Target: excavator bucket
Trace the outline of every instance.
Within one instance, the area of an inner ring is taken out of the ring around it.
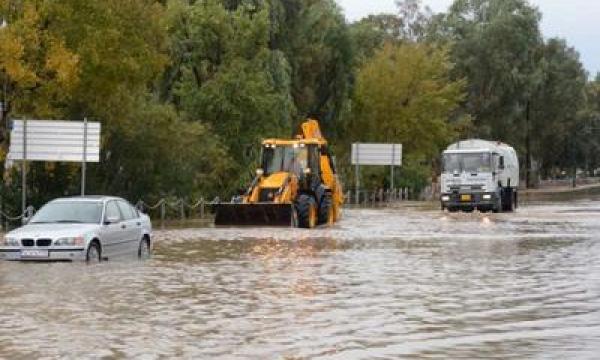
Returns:
[[[290,227],[294,225],[294,213],[292,204],[259,203],[247,204],[226,203],[216,205],[216,211],[215,226],[273,226]]]

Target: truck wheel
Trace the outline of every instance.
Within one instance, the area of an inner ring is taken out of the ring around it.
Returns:
[[[325,194],[322,199],[320,208],[319,206],[318,223],[319,225],[324,224],[328,224],[333,223],[333,218],[334,216],[332,206],[332,198],[330,194]]]
[[[515,208],[515,202],[514,191],[510,188],[503,191],[503,197],[502,195],[503,205],[503,211],[508,212],[513,212]]]
[[[298,197],[296,204],[296,209],[298,217],[298,224],[300,228],[314,228],[317,224],[318,219],[317,208],[316,202],[313,197],[308,195],[303,194]]]
[[[502,200],[504,196],[503,192],[501,192],[499,196],[497,198],[496,203],[492,209],[493,213],[498,213],[502,211],[503,211],[503,204]]]
[[[511,190],[510,197],[510,201],[508,205],[507,206],[507,211],[510,212],[514,212],[516,207],[515,200],[515,195]]]

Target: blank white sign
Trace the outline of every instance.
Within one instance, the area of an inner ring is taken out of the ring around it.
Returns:
[[[27,120],[26,148],[26,161],[84,162],[84,121],[76,121],[31,120]],[[101,125],[97,122],[87,122],[87,137],[86,146],[87,150],[85,156],[87,162],[100,162],[100,145]],[[24,122],[20,120],[15,120],[12,127],[8,159],[14,161],[23,160]]]
[[[402,144],[362,144],[358,143],[352,145],[352,165],[363,165],[402,166]]]

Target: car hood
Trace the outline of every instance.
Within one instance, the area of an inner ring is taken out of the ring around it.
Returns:
[[[11,236],[23,238],[34,238],[45,237],[52,238],[80,236],[97,230],[100,225],[94,224],[29,224],[14,230],[8,233],[7,236]]]

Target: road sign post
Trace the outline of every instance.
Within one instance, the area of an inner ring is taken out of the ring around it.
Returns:
[[[22,163],[21,161],[22,169],[22,214],[24,215],[26,210],[27,204],[27,190],[26,186],[27,182],[27,119],[24,119],[23,122],[22,146]]]
[[[360,205],[360,165],[359,158],[360,160],[359,152],[359,148],[357,148],[356,151],[356,157],[357,161],[355,163],[355,201],[356,205]]]
[[[402,166],[402,144],[370,144],[356,143],[352,145],[352,156],[351,161],[355,168],[356,203],[359,204],[360,186],[360,166],[363,165],[390,166],[390,183],[392,191],[395,187],[395,166]]]
[[[87,118],[84,118],[83,143],[83,155],[81,171],[82,172],[81,177],[81,196],[85,196],[86,178],[86,174],[87,152],[87,147],[88,127],[88,123]]]
[[[26,209],[27,195],[26,189],[27,171],[27,162],[32,161],[63,162],[76,162],[81,163],[81,196],[86,194],[86,178],[87,162],[100,162],[100,146],[101,124],[97,122],[89,122],[87,118],[82,121],[34,120],[16,120],[12,122],[10,150],[7,157],[8,161],[22,161],[22,182],[23,190],[22,201],[23,213]]]

